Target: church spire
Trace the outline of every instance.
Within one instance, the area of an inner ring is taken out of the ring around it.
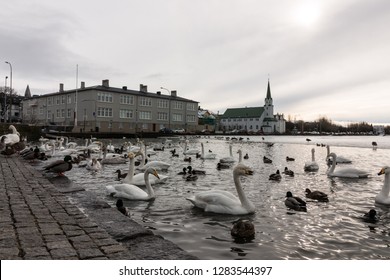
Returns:
[[[268,81],[267,92],[266,99],[272,99],[271,95],[270,86],[270,82],[268,78]]]
[[[31,98],[31,93],[29,87],[29,85],[27,85],[25,92],[25,97],[27,98]]]

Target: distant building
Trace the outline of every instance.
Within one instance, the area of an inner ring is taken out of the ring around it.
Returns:
[[[270,83],[268,79],[267,94],[266,92],[265,105],[261,107],[229,108],[220,118],[220,125],[222,130],[226,132],[237,132],[260,133],[268,134],[275,133],[285,133],[286,129],[286,122],[282,113],[274,115],[274,111],[273,100],[271,96]]]
[[[56,126],[63,130],[79,132],[117,132],[128,133],[149,132],[157,132],[162,128],[183,129],[190,132],[195,132],[198,124],[198,102],[177,96],[177,91],[171,91],[169,95],[164,95],[159,92],[154,93],[148,92],[146,85],[141,84],[139,90],[130,90],[125,86],[121,88],[109,87],[109,80],[103,80],[101,85],[86,87],[84,82],[81,82],[81,87],[76,89],[64,90],[64,85],[60,84],[59,91],[38,96],[34,95],[23,102],[23,122],[46,126]]]
[[[205,132],[203,131],[214,132],[216,129],[216,117],[211,111],[202,109],[199,109],[198,112],[198,120],[199,130]]]

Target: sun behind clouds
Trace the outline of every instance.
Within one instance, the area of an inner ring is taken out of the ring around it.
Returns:
[[[318,22],[321,16],[321,5],[319,1],[306,1],[300,4],[292,10],[292,16],[295,23],[303,27],[307,28],[311,28],[315,26]]]

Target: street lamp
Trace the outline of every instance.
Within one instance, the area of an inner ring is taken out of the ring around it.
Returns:
[[[4,105],[2,113],[3,115],[3,120],[5,124],[6,120],[6,94],[7,82],[8,76],[6,76],[5,79],[5,84],[4,91],[3,95],[4,101],[3,100]]]
[[[10,92],[9,90],[10,96],[10,111],[9,115],[10,115],[9,119],[9,123],[11,121],[12,105],[12,94],[11,96],[12,92],[12,66],[10,62],[6,61],[4,62],[7,64],[9,64],[10,68]]]
[[[169,95],[168,108],[168,128],[171,129],[171,101],[170,103],[171,97],[171,93],[169,89],[162,87],[159,88],[166,90],[167,91]]]

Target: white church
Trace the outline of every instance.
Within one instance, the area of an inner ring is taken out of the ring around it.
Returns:
[[[234,108],[228,108],[220,118],[220,128],[225,132],[232,132],[230,131],[239,132],[258,133],[269,134],[283,134],[286,130],[286,122],[282,113],[274,115],[274,109],[273,100],[271,96],[270,83],[268,79],[267,90],[264,107],[256,107]]]

